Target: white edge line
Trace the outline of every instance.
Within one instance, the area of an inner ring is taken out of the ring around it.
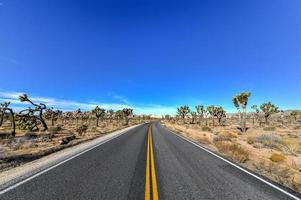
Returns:
[[[216,157],[222,160],[235,167],[244,172],[261,181],[272,187],[277,190],[283,193],[296,200],[300,200],[301,199],[297,197],[281,188],[273,184],[258,176],[239,166],[220,156],[198,144],[185,137],[170,130],[166,127],[162,126],[163,127],[170,132],[177,136],[194,145],[198,147]]]
[[[54,165],[39,172],[29,177],[6,188],[0,191],[0,195],[1,195],[23,184],[45,173],[67,162],[89,151],[114,139],[122,135],[128,131],[129,130],[125,130],[120,133],[114,136],[113,137],[103,141],[98,144],[91,147],[83,151],[68,158]],[[132,127],[134,128],[138,127],[137,125],[136,127]]]

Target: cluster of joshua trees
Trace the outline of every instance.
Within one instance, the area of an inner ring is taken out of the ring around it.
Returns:
[[[247,113],[247,109],[248,101],[251,96],[251,92],[243,92],[232,97],[232,101],[237,111],[240,122],[238,123],[241,125],[237,128],[242,132],[246,132],[248,128],[247,125],[247,118],[250,117],[253,119],[253,126],[256,120],[260,121],[259,120],[260,116],[264,116],[264,122],[259,122],[261,123],[269,124],[269,119],[271,115],[276,113],[281,112],[278,107],[270,102],[266,102],[259,106],[255,105],[250,106],[253,112]],[[226,111],[221,106],[217,106],[211,105],[207,107],[200,105],[195,106],[195,111],[191,110],[188,106],[182,106],[177,108],[177,114],[174,119],[182,120],[185,124],[189,119],[191,124],[198,122],[199,126],[203,123],[208,124],[208,119],[212,119],[212,125],[215,126],[215,119],[217,119],[219,125],[222,125],[224,120],[227,116],[226,115]],[[298,116],[301,116],[301,112],[297,111],[292,111],[290,114],[296,121]],[[166,115],[165,118],[169,120],[174,118],[169,115]]]
[[[51,126],[54,126],[56,122],[60,119],[63,125],[64,124],[75,120],[77,125],[79,120],[86,121],[96,120],[96,127],[100,126],[99,125],[99,121],[109,121],[111,124],[114,119],[118,125],[122,122],[126,125],[128,125],[130,120],[133,116],[133,109],[129,108],[125,108],[121,110],[115,111],[111,109],[110,110],[106,110],[97,106],[91,111],[82,111],[79,109],[75,111],[71,112],[64,112],[60,110],[55,110],[51,107],[52,108],[47,108],[46,104],[40,103],[36,103],[31,100],[26,94],[22,94],[24,95],[19,96],[19,101],[28,103],[31,106],[19,112],[15,112],[10,106],[10,102],[5,102],[0,104],[0,126],[2,126],[5,119],[11,122],[12,132],[11,134],[14,138],[16,134],[16,129],[28,130],[33,131],[37,131],[41,130],[43,131],[48,130],[48,126],[46,120],[51,120]]]

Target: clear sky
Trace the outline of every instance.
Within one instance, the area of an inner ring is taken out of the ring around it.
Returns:
[[[235,94],[242,91],[252,91],[251,104],[258,104],[270,100],[284,109],[301,107],[301,0],[206,0],[105,0],[101,1],[67,0],[0,0],[0,101],[7,99],[14,100],[19,92],[25,92],[39,100],[43,100],[55,106],[66,109],[72,109],[78,106],[88,109],[97,104],[107,107],[118,108],[125,106],[134,107],[136,113],[147,113],[162,114],[174,112],[176,107],[183,104],[193,106],[197,104],[208,105],[212,104],[224,106],[228,112],[235,110],[230,99]]]

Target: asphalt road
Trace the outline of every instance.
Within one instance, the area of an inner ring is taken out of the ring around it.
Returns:
[[[149,124],[145,124],[130,130],[124,134],[98,147],[63,164],[1,195],[0,199],[5,200],[9,199],[14,200],[53,200],[68,199],[72,200],[81,199],[105,199],[109,200],[120,199],[129,199],[134,200],[145,199],[146,165],[146,160],[148,140],[148,132]],[[249,200],[278,200],[293,199],[286,195],[218,158],[178,137],[163,127],[158,123],[152,123],[152,142],[159,199],[177,200],[192,199],[201,199],[208,200],[213,199],[228,200],[236,200],[240,199]]]

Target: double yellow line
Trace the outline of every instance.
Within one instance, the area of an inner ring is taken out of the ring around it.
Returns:
[[[155,164],[154,159],[154,155],[152,139],[152,132],[151,125],[148,130],[148,137],[146,161],[146,174],[145,193],[145,200],[158,200],[158,187],[156,175]]]

